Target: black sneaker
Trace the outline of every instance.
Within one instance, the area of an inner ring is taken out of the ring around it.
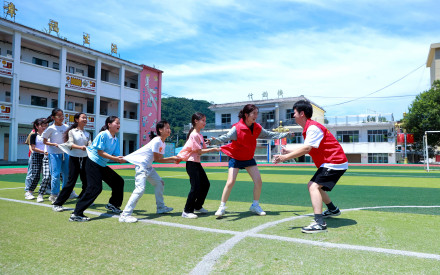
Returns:
[[[322,218],[334,217],[332,216],[337,216],[341,215],[341,212],[337,206],[335,210],[328,210],[327,208],[327,210],[323,212],[322,216],[324,217]]]
[[[78,216],[74,214],[71,214],[70,219],[69,217],[69,221],[81,222],[85,222],[90,220],[90,218],[86,216]]]
[[[104,207],[108,210],[114,213],[119,214],[123,212],[121,209],[109,203]]]
[[[312,233],[316,233],[327,232],[327,227],[326,223],[322,224],[319,224],[315,221],[313,221],[309,226],[305,227],[302,228],[301,232],[304,233],[308,233],[308,234]]]

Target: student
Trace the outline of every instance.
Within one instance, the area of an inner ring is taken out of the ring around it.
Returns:
[[[46,191],[47,187],[49,186],[51,177],[49,171],[49,163],[45,144],[44,146],[42,135],[47,126],[47,121],[43,118],[39,118],[34,121],[33,124],[34,131],[30,138],[29,144],[30,144],[32,152],[31,158],[31,168],[30,179],[31,183],[28,190],[26,196],[29,192],[33,197],[33,193],[40,179],[41,169],[43,172],[43,179],[40,185],[39,194],[37,198],[37,202],[44,202],[43,196]]]
[[[261,216],[266,215],[259,204],[262,186],[261,176],[254,158],[253,159],[257,143],[257,139],[281,139],[290,133],[281,133],[271,132],[263,129],[261,125],[256,122],[258,115],[258,108],[252,104],[247,104],[239,113],[239,122],[233,125],[228,133],[217,138],[212,138],[211,143],[216,144],[232,140],[232,142],[221,147],[222,152],[230,157],[229,164],[228,178],[224,188],[219,209],[216,211],[215,215],[220,217],[225,214],[226,204],[237,177],[239,169],[246,169],[254,183],[254,187],[253,194],[254,200],[249,210]]]
[[[152,131],[150,134],[150,142],[146,145],[134,152],[124,157],[125,160],[134,164],[136,173],[135,178],[135,188],[118,221],[130,223],[137,222],[137,218],[132,216],[133,211],[138,201],[143,195],[145,190],[146,180],[153,186],[155,186],[155,194],[157,210],[156,213],[161,214],[171,212],[174,208],[168,207],[164,204],[163,191],[164,193],[164,182],[152,166],[153,161],[163,163],[179,163],[181,159],[175,156],[165,158],[163,157],[165,150],[165,140],[170,136],[171,132],[169,123],[165,120],[160,120],[156,126],[157,137]]]
[[[62,206],[69,198],[75,186],[79,175],[82,183],[82,191],[78,197],[81,198],[84,194],[87,187],[87,180],[85,168],[86,164],[88,158],[86,148],[91,145],[90,135],[87,131],[83,130],[87,123],[87,115],[81,112],[74,115],[74,123],[69,127],[64,135],[64,139],[65,143],[57,145],[60,149],[69,154],[69,175],[67,183],[63,188],[53,205],[53,210],[59,212],[64,210]]]
[[[36,199],[35,198],[31,192],[28,192],[30,187],[32,183],[31,175],[32,171],[32,149],[30,143],[30,138],[35,132],[33,128],[27,137],[27,138],[25,142],[29,147],[28,158],[29,156],[28,162],[28,166],[27,173],[25,181],[25,199],[30,200]]]
[[[118,214],[122,212],[119,208],[123,201],[123,194],[124,182],[123,178],[112,169],[106,165],[109,160],[121,163],[126,163],[122,156],[118,156],[120,153],[119,141],[116,135],[119,131],[120,127],[120,119],[115,116],[111,116],[106,119],[105,124],[101,129],[101,132],[94,138],[92,145],[87,148],[88,159],[86,163],[87,189],[80,199],[78,200],[74,211],[68,221],[82,222],[91,220],[88,217],[84,216],[84,212],[95,200],[102,191],[102,181],[106,182],[112,189],[112,194],[107,205],[104,207],[108,210]]]
[[[64,143],[64,134],[69,127],[65,124],[63,124],[64,119],[64,115],[62,110],[58,108],[53,108],[51,115],[47,119],[48,124],[53,121],[55,122],[45,130],[43,134],[44,144],[47,145],[49,156],[50,169],[51,179],[51,195],[48,199],[53,203],[55,201],[60,191],[60,174],[62,174],[63,183],[62,185],[63,189],[67,182],[69,170],[68,161],[69,163],[69,155],[63,152],[57,145]],[[72,197],[76,197],[76,194],[72,192]]]
[[[294,150],[289,150],[283,149],[283,153],[288,153],[285,155],[275,155],[274,163],[283,162],[287,160],[309,154],[312,158],[318,170],[309,182],[308,186],[314,213],[314,220],[309,226],[301,228],[303,233],[318,233],[327,231],[327,225],[323,218],[341,215],[339,208],[334,205],[326,192],[330,192],[348,168],[348,161],[344,152],[341,146],[331,133],[321,124],[311,119],[313,112],[312,106],[308,101],[300,100],[293,105],[295,122],[303,128],[304,145]],[[322,214],[323,201],[327,205],[328,209]]]
[[[188,133],[186,143],[178,155],[182,160],[186,161],[186,170],[190,178],[191,187],[184,209],[182,213],[182,217],[192,219],[199,217],[193,212],[204,214],[209,212],[203,206],[210,187],[210,183],[204,170],[200,162],[200,155],[206,153],[215,152],[219,152],[221,148],[214,148],[208,149],[200,132],[206,125],[206,116],[199,112],[192,115],[191,121],[192,127]]]

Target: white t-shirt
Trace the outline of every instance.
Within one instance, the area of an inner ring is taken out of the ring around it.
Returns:
[[[313,147],[314,148],[318,148],[324,136],[324,134],[320,128],[319,129],[316,125],[312,125],[307,129],[306,136],[304,143],[305,145],[309,145]],[[344,170],[348,169],[348,162],[347,162],[340,164],[324,163],[320,166],[327,168],[337,170]]]
[[[43,138],[48,139],[49,142],[53,143],[60,144],[64,143],[64,134],[67,130],[68,129],[68,125],[64,124],[60,126],[55,126],[57,125],[53,124],[47,128],[42,134]],[[48,152],[50,154],[62,154],[63,152],[62,150],[54,146],[47,146]]]
[[[144,168],[146,168],[151,167],[154,160],[154,153],[164,154],[165,150],[165,144],[158,135],[157,137],[153,138],[150,142],[141,148],[130,154],[124,157],[125,160],[136,165],[138,165]]]
[[[63,151],[71,156],[78,157],[86,157],[88,156],[87,151],[84,151],[80,149],[74,149],[72,148],[72,144],[74,144],[80,146],[87,146],[91,145],[90,137],[90,133],[86,131],[83,131],[77,128],[76,128],[69,130],[68,137],[68,141],[60,146],[59,144],[59,148],[63,150]]]

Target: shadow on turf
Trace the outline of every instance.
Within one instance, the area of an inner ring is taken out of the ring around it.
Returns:
[[[355,220],[342,218],[328,218],[330,219],[325,219],[328,228],[338,228],[348,226],[356,225],[357,223]],[[299,229],[303,227],[308,225],[304,225],[302,226],[297,226],[289,227],[289,230]]]
[[[215,217],[218,219],[222,219],[230,221],[234,221],[246,218],[257,216],[259,216],[250,211],[240,212],[235,212],[227,211],[225,215],[220,217]],[[282,213],[292,213],[297,216],[302,215],[303,212],[304,214],[304,211],[267,211],[265,216],[277,216],[281,214]]]

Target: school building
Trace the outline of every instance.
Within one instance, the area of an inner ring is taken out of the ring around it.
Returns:
[[[226,133],[238,119],[239,111],[247,104],[255,104],[259,109],[259,113],[257,121],[266,129],[271,131],[279,127],[281,120],[281,125],[288,130],[295,133],[294,137],[286,139],[286,148],[293,149],[303,144],[302,129],[294,120],[292,107],[295,102],[299,100],[307,100],[311,102],[313,107],[313,115],[312,119],[321,123],[338,139],[346,154],[350,163],[395,163],[400,161],[401,157],[399,152],[396,153],[396,139],[395,122],[392,114],[370,114],[336,117],[326,116],[324,109],[312,101],[301,95],[298,97],[291,97],[271,99],[255,100],[222,104],[215,104],[208,107],[215,112],[215,123],[207,124],[202,134],[208,137],[212,136],[216,137]],[[271,161],[271,156],[278,152],[279,148],[274,141],[262,140],[258,140],[255,156],[257,161]],[[219,160],[219,156],[214,153],[205,157],[205,160]],[[300,159],[300,161],[309,162],[311,161],[310,155]],[[189,130],[189,124],[184,130]]]
[[[145,65],[137,64],[120,58],[115,55],[94,50],[88,46],[75,43],[56,34],[44,32],[4,19],[0,20],[0,160],[15,161],[28,158],[28,147],[24,142],[32,128],[31,124],[36,118],[49,117],[52,109],[57,107],[63,110],[65,115],[65,123],[72,124],[74,113],[83,112],[88,116],[87,131],[96,137],[108,116],[114,115],[120,117],[121,125],[119,135],[121,150],[124,155],[135,150],[148,141],[148,132],[155,129],[156,122],[160,120],[161,104],[162,71]],[[109,40],[109,53],[111,44]]]

